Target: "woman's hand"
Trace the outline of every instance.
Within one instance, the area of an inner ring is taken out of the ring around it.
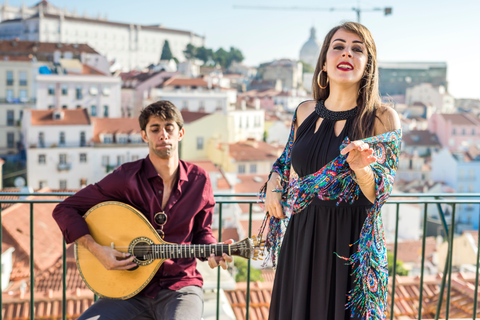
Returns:
[[[225,270],[227,269],[228,265],[228,263],[233,261],[233,258],[225,253],[220,257],[217,257],[212,253],[210,257],[208,259],[208,265],[213,269],[219,266],[219,265]],[[230,239],[224,242],[222,243],[224,244],[230,244],[234,243],[234,239]]]
[[[281,203],[282,192],[276,192],[271,190],[282,190],[281,184],[281,180],[280,176],[276,173],[272,173],[269,181],[268,181],[265,193],[265,209],[270,215],[276,217],[274,218],[283,219],[287,217],[283,214],[283,209]]]
[[[347,159],[346,160],[352,170],[355,171],[363,169],[367,167],[371,164],[377,161],[377,159],[374,155],[374,150],[370,148],[368,144],[362,141],[357,140],[352,142],[344,148],[341,152],[342,156],[348,153]]]

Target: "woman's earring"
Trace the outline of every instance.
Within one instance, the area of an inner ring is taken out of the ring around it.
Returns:
[[[324,90],[327,88],[329,81],[327,76],[327,82],[325,86],[322,86],[320,83],[320,78],[323,71],[324,70],[321,70],[317,77],[317,83],[320,88]]]

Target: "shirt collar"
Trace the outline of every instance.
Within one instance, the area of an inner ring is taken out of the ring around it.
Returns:
[[[146,175],[147,179],[154,178],[158,178],[159,176],[148,155],[145,159],[145,165]],[[188,181],[188,177],[186,164],[183,160],[179,160],[179,165],[178,169],[179,175],[179,181]]]

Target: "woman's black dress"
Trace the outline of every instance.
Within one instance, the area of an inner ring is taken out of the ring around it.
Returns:
[[[358,240],[361,229],[371,203],[363,195],[352,205],[342,202],[338,207],[335,200],[325,201],[316,198],[303,211],[293,215],[287,229],[279,255],[268,320],[303,320],[314,319],[337,320],[350,319],[350,311],[346,310],[347,294],[353,285],[352,270],[351,266],[346,265],[346,261],[337,257],[335,252],[344,257],[349,257],[358,248],[349,245]],[[297,129],[296,139],[292,149],[291,159],[294,170],[301,177],[315,172],[339,155],[339,147],[352,126],[353,118],[347,119],[343,131],[336,137],[334,130],[336,116],[326,116],[315,133],[316,122],[319,118],[318,112],[312,112]]]

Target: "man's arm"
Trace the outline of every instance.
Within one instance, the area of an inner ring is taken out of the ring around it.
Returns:
[[[75,241],[88,250],[102,263],[107,270],[122,270],[129,269],[137,265],[132,262],[135,257],[130,257],[128,253],[120,252],[107,246],[102,246],[97,243],[90,234],[86,223],[83,216],[90,208],[99,203],[106,201],[118,199],[117,187],[121,185],[121,176],[118,171],[106,176],[106,177],[96,184],[88,186],[63,201],[56,206],[52,214],[60,228],[67,244]]]

